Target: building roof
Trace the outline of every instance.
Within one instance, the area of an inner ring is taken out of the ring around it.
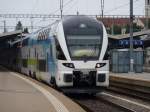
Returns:
[[[125,25],[130,23],[128,22],[130,22],[128,18],[105,18],[101,19],[103,18],[98,18],[98,20],[103,21],[103,22],[106,28],[107,27],[111,27],[113,24],[118,25]]]
[[[130,36],[129,32],[128,34],[116,35],[112,35],[108,34],[108,37],[114,39],[119,39],[117,40],[122,39],[129,38]],[[142,30],[144,31],[135,32],[133,33],[133,37],[136,37],[150,34],[150,30]]]
[[[16,31],[8,32],[0,34],[0,39],[4,38],[17,36],[17,35],[22,33],[22,30],[18,30]]]
[[[97,18],[98,20],[103,21],[103,22],[105,26],[106,28],[107,26],[107,28],[112,26],[113,25],[118,25],[123,26],[129,24],[130,20],[130,18],[122,18],[118,17],[120,18],[105,17],[103,19],[101,18]],[[142,17],[138,17],[140,18],[137,18],[134,20],[137,24],[137,22],[142,22],[143,24],[142,25],[143,27],[144,22],[145,24],[146,18]],[[139,20],[140,21],[138,21],[138,20]]]

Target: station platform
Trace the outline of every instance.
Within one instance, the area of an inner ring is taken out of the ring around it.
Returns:
[[[112,81],[115,82],[113,81],[120,82],[128,84],[140,86],[145,87],[150,87],[150,73],[144,73],[146,72],[140,73],[114,73],[110,72],[110,84]]]
[[[75,103],[67,97],[62,94],[63,93],[58,92],[50,87],[37,81],[20,74],[20,75],[17,73],[11,72],[2,67],[0,67],[0,112],[85,112],[79,105]]]
[[[149,81],[150,83],[150,73],[144,73],[146,72],[140,73],[114,73],[110,72],[110,76],[120,77],[125,78],[133,79],[134,80],[138,80]]]

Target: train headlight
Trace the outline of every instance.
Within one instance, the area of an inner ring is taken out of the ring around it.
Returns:
[[[100,63],[97,63],[96,66],[96,68],[100,68]]]
[[[74,64],[72,63],[63,63],[63,65],[70,68],[74,68]]]
[[[95,68],[99,68],[105,66],[107,64],[105,63],[97,63]]]

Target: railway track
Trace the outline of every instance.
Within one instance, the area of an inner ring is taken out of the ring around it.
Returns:
[[[114,78],[116,79],[111,78],[110,83],[110,87],[104,92],[99,95],[100,100],[102,98],[116,104],[124,107],[129,109],[130,110],[134,112],[150,112],[150,84],[149,86],[148,82],[134,80],[132,81],[127,79],[123,79],[125,80]]]
[[[114,104],[119,106],[122,107],[123,107],[132,112],[150,112],[150,102],[148,101],[146,101],[140,98],[140,99],[137,97],[133,97],[129,95],[125,94],[123,94],[119,93],[119,94],[115,92],[106,91],[102,93],[99,94],[101,95],[97,96],[101,99],[104,99],[109,102],[114,103]]]
[[[137,99],[140,99],[145,101],[150,102],[150,93],[146,93],[141,91],[132,90],[127,88],[122,87],[124,88],[120,87],[112,86],[106,91],[114,92],[115,93],[127,95],[133,97]]]
[[[138,99],[138,97],[132,97],[124,94],[120,94],[108,91],[107,91],[100,93],[95,96],[85,95],[70,95],[68,96],[72,99],[82,107],[88,112],[150,112],[150,102],[143,99]]]
[[[92,97],[88,95],[78,95],[74,97],[71,96],[71,98],[84,108],[88,112],[150,112],[150,94],[149,87],[145,86],[138,85],[134,84],[124,83],[120,82],[110,81],[110,87],[106,90],[103,92],[98,94],[94,97]]]
[[[142,91],[136,91],[136,88],[141,86],[134,86],[135,89],[127,88],[132,86],[130,85],[123,84],[117,83],[112,83],[111,81],[110,87],[105,91],[95,96],[91,96],[86,94],[77,94],[67,95],[72,99],[88,112],[150,112],[150,99],[149,95],[150,95],[147,90],[148,90],[148,88],[144,90],[146,91],[144,92],[142,88]],[[141,87],[143,88],[145,87]],[[120,86],[117,86],[118,85]]]
[[[131,85],[113,82],[113,84],[111,80],[110,86],[107,90],[103,92],[96,95],[97,96],[92,96],[85,94],[73,94],[68,96],[77,103],[88,112],[150,112],[150,96],[148,89],[150,88],[145,89],[145,91],[144,93],[144,89],[139,89],[143,91],[138,91],[140,90],[135,88],[139,87],[141,86],[135,86],[134,84],[134,89],[127,87],[131,87]],[[143,86],[142,88],[144,88]]]
[[[75,94],[77,95],[69,95],[70,99],[71,98],[82,107],[88,112],[135,112],[134,110],[127,108],[124,106],[117,104],[106,99],[98,96],[93,96],[82,94],[83,95],[79,95]]]
[[[115,93],[124,94],[130,96],[150,102],[150,82],[142,81],[133,80],[129,79],[121,79],[113,78],[114,77],[110,78],[110,85],[108,89],[108,91],[115,92]]]
[[[76,94],[68,95],[69,97],[77,103],[88,112],[150,112],[150,97],[148,97],[149,95],[146,91],[144,94],[143,90],[139,95],[137,91],[133,90],[132,89],[132,93],[130,89],[121,88],[121,86],[117,87],[113,85],[112,87],[112,82],[110,88],[103,92],[96,95],[97,96],[92,96],[85,94]],[[143,100],[139,102],[138,100]],[[143,105],[143,102],[147,102],[145,103]],[[120,85],[119,82],[118,84]],[[116,83],[115,85],[117,85]],[[126,87],[125,85],[124,87]]]

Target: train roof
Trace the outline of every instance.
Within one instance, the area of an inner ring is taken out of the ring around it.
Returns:
[[[72,17],[67,17],[62,20],[63,27],[64,29],[64,33],[66,34],[70,34],[71,31],[71,34],[75,34],[75,32],[78,32],[78,34],[81,34],[81,32],[79,33],[76,29],[86,29],[87,31],[91,31],[93,30],[95,32],[93,29],[93,28],[98,30],[96,32],[99,34],[103,34],[103,26],[102,22],[100,22],[97,20],[93,18],[91,18],[87,16],[70,16]],[[73,30],[74,28],[74,32]],[[83,30],[79,30],[81,31]]]
[[[73,16],[65,17],[62,22],[63,22],[63,25],[64,27],[75,26],[73,27],[78,26],[81,24],[84,24],[93,27],[91,26],[96,27],[100,27],[98,28],[102,27],[103,24],[101,24],[103,23],[93,18],[86,16],[82,16],[76,15],[78,16]]]

